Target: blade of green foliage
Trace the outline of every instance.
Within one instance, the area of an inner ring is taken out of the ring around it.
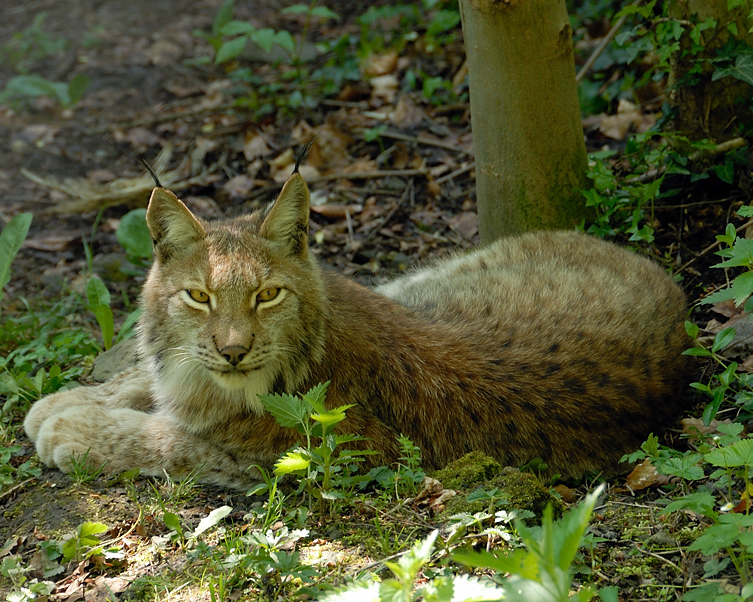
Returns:
[[[223,43],[217,52],[215,59],[215,64],[220,64],[237,57],[243,52],[248,39],[246,36],[242,36]]]
[[[294,428],[302,432],[302,424],[308,420],[309,410],[306,403],[301,399],[295,396],[284,393],[282,394],[271,394],[259,395],[259,399],[266,410],[270,412],[281,426],[289,428]]]
[[[753,439],[745,439],[727,446],[718,448],[704,455],[704,460],[715,466],[722,467],[753,466]]]
[[[325,402],[326,394],[330,381],[325,381],[327,382],[317,384],[301,396],[312,407],[314,411],[320,413],[326,411],[324,403]]]
[[[309,467],[310,461],[303,453],[296,451],[287,452],[287,453],[276,462],[274,472],[278,475],[285,475],[294,473],[305,470]]]
[[[31,213],[22,213],[11,218],[0,234],[0,299],[2,299],[4,286],[10,281],[11,264],[23,243],[27,235],[33,216]]]
[[[87,283],[87,299],[90,309],[95,316],[102,332],[105,349],[111,349],[114,333],[114,321],[112,311],[110,307],[110,294],[105,284],[96,276],[92,276]]]
[[[152,243],[151,236],[146,221],[146,209],[140,208],[128,212],[121,220],[116,232],[116,238],[128,254],[139,258],[150,259],[152,255]]]
[[[180,522],[180,518],[176,514],[169,512],[165,512],[163,516],[163,521],[166,527],[172,531],[175,531],[179,536],[183,536],[183,530],[182,526]]]
[[[230,506],[225,505],[211,511],[209,514],[200,521],[196,529],[191,536],[194,539],[212,527],[216,525],[233,510]]]
[[[345,411],[353,406],[353,404],[347,404],[328,411],[315,413],[311,414],[311,419],[321,424],[323,429],[326,431],[333,426],[345,419]]]

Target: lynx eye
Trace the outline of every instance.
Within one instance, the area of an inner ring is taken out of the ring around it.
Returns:
[[[274,287],[264,288],[257,296],[257,301],[261,303],[271,301],[275,299],[278,295],[281,289]]]
[[[191,298],[193,300],[199,303],[208,303],[210,299],[208,293],[198,289],[188,289],[187,292]]]

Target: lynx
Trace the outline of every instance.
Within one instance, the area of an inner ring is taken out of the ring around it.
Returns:
[[[150,199],[146,220],[154,241],[154,262],[143,289],[138,336],[140,363],[106,383],[59,392],[35,403],[24,423],[43,463],[66,470],[81,455],[112,473],[139,467],[143,474],[181,476],[198,469],[206,483],[243,489],[260,476],[255,466],[270,467],[282,452],[300,442],[297,432],[278,426],[257,397],[272,392],[301,392],[329,380],[328,405],[354,404],[341,425],[343,432],[361,434],[378,454],[369,458],[372,464],[390,463],[400,455],[396,437],[403,432],[421,448],[425,469],[438,468],[472,450],[479,450],[510,466],[541,457],[553,471],[568,475],[614,467],[623,454],[634,450],[650,432],[670,423],[682,408],[686,305],[682,292],[657,264],[632,252],[574,231],[543,231],[510,238],[430,266],[372,290],[321,267],[308,247],[309,190],[296,170],[270,208],[240,217],[209,222],[196,218],[173,193],[157,185]]]

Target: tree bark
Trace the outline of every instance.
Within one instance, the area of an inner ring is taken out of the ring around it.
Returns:
[[[670,74],[668,99],[674,110],[670,127],[682,133],[692,141],[708,138],[717,142],[723,142],[739,135],[740,130],[753,127],[753,114],[749,100],[753,94],[753,86],[730,75],[712,82],[712,77],[715,67],[703,61],[701,73],[695,74],[690,71],[698,68],[699,60],[715,58],[719,49],[729,42],[732,37],[753,46],[753,34],[749,32],[750,24],[748,18],[751,7],[749,1],[731,11],[727,9],[727,0],[671,0],[667,6],[670,17],[681,20],[703,22],[712,17],[718,22],[715,28],[705,30],[701,35],[703,49],[700,54],[690,56],[691,41],[687,29],[680,41],[681,49],[672,56]],[[736,36],[727,27],[733,23],[737,30]]]
[[[580,190],[589,187],[586,176],[587,160],[576,85],[571,29],[563,0],[459,0],[469,71],[471,114],[476,162],[477,196],[481,242],[488,242],[502,236],[534,229],[570,228],[580,222],[585,215],[585,202]]]

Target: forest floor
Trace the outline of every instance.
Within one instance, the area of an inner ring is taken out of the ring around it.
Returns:
[[[42,314],[62,301],[66,328],[98,333],[97,322],[80,299],[91,270],[108,285],[117,325],[136,304],[145,269],[130,262],[114,235],[121,218],[131,209],[145,206],[152,185],[136,157],[162,165],[171,186],[195,213],[207,218],[242,214],[273,200],[294,158],[291,152],[316,134],[316,142],[303,170],[312,191],[312,249],[324,262],[366,284],[381,282],[424,260],[471,247],[478,242],[471,129],[460,27],[439,48],[409,43],[389,52],[390,22],[370,32],[386,49],[375,42],[371,58],[342,63],[328,80],[339,82],[335,93],[326,90],[327,75],[307,78],[302,97],[291,66],[261,51],[242,55],[235,64],[213,65],[211,45],[194,31],[211,32],[220,0],[135,0],[125,3],[108,0],[4,0],[0,28],[0,48],[19,48],[19,41],[36,39],[13,61],[0,60],[0,82],[9,80],[22,67],[51,81],[68,81],[75,74],[86,74],[90,83],[81,101],[66,109],[47,96],[0,106],[0,224],[22,211],[35,214],[28,237],[16,260],[3,300],[3,320],[12,320],[30,310]],[[56,582],[53,597],[66,601],[118,599],[210,600],[206,563],[177,542],[162,518],[168,507],[191,529],[214,508],[231,506],[228,522],[238,526],[265,498],[155,480],[94,478],[89,484],[76,483],[62,473],[42,467],[40,474],[7,483],[0,491],[0,561],[13,556],[32,567],[25,575]],[[675,599],[700,581],[706,557],[684,551],[680,532],[698,517],[686,517],[683,525],[655,517],[662,494],[656,483],[639,491],[623,478],[610,480],[590,533],[601,538],[579,575],[589,582],[620,587],[620,600]],[[691,303],[726,282],[724,271],[708,269],[718,261],[709,248],[728,223],[744,223],[732,213],[747,197],[742,185],[722,186],[712,180],[700,182],[653,211],[655,242],[640,249],[676,270]],[[427,509],[395,503],[392,509],[364,501],[351,507],[348,515],[308,524],[310,535],[292,543],[327,570],[331,584],[364,570],[383,570],[374,562],[398,552],[431,531],[434,521]],[[235,18],[307,38],[300,52],[309,73],[326,66],[312,43],[363,34],[351,2],[328,3],[341,20],[316,19],[309,28],[302,14],[283,14],[274,1],[235,6]],[[79,558],[50,573],[38,550],[40,542],[65,539],[86,521],[106,524],[102,537],[118,548],[120,556],[100,562]],[[650,124],[662,101],[644,103],[621,132],[608,129],[605,114],[583,119],[589,150],[624,149],[628,131]],[[34,461],[34,448],[20,428],[22,413],[3,424],[5,444],[13,444],[12,466]],[[277,590],[261,577],[256,583],[236,583],[226,599],[250,599],[290,592],[290,582]],[[402,91],[408,73],[418,73],[437,85],[435,91]],[[49,56],[35,56],[33,48],[64,38],[67,45]],[[594,483],[586,481],[567,491],[567,504],[580,500]],[[68,177],[81,190],[88,181],[89,197],[75,198],[60,185]],[[35,39],[29,29],[42,11],[48,14]],[[692,318],[703,327],[714,316],[706,309]],[[0,576],[0,593],[7,595],[14,586],[11,580]],[[737,578],[721,573],[718,581],[735,585]],[[245,82],[238,75],[239,63],[248,69]],[[84,378],[91,359],[82,360]],[[277,105],[265,114],[264,103]]]

